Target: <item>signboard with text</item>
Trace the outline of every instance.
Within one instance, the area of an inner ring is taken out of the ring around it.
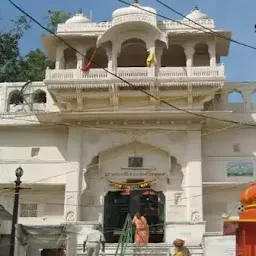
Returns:
[[[253,176],[254,170],[253,162],[230,162],[232,163],[228,163],[227,168],[227,176],[231,177],[240,176]]]

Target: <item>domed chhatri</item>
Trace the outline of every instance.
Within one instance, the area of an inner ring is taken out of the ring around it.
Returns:
[[[256,183],[253,183],[251,186],[241,193],[240,197],[240,201],[244,208],[244,211],[240,213],[239,214],[240,219],[256,219]]]
[[[84,16],[81,10],[71,18],[69,19],[65,22],[66,24],[77,23],[88,23],[92,21],[88,18],[89,17]]]
[[[194,10],[189,13],[186,17],[185,20],[192,20],[196,21],[197,20],[210,19],[207,15],[203,13],[199,10],[198,6],[195,6]]]
[[[157,12],[154,8],[141,6],[140,5],[138,0],[136,0],[128,7],[120,8],[118,9],[113,12],[112,17],[115,18],[121,16],[128,15],[141,14],[154,15],[154,17],[157,13]]]

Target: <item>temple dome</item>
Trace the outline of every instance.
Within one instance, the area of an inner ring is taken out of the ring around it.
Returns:
[[[67,24],[76,23],[87,23],[91,22],[89,18],[83,15],[83,13],[79,13],[75,14],[72,18],[68,19],[65,23]]]
[[[145,7],[141,6],[137,3],[133,3],[133,7],[131,4],[129,7],[120,8],[114,11],[112,15],[112,17],[113,19],[118,17],[121,16],[141,14],[154,15],[154,17],[157,13],[155,9],[150,7]],[[135,7],[138,6],[139,8]]]
[[[183,19],[187,20],[191,20],[195,21],[198,20],[211,19],[208,16],[200,11],[197,6],[196,6],[193,11],[192,11],[186,16],[187,17]]]

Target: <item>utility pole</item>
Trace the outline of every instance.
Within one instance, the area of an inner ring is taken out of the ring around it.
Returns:
[[[22,182],[21,183],[21,178],[23,175],[23,169],[20,167],[18,167],[15,172],[16,178],[15,183],[15,187],[11,189],[14,189],[15,192],[14,197],[14,202],[12,220],[11,238],[10,241],[10,249],[9,256],[14,256],[15,248],[15,244],[16,226],[18,218],[19,206],[19,200],[20,190],[23,189],[30,189],[28,188],[21,188],[20,186]],[[6,189],[10,189],[11,188],[4,188]]]

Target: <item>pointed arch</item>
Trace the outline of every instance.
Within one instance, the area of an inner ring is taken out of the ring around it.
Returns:
[[[126,39],[123,43],[122,42],[120,54],[118,58],[118,67],[146,67],[146,62],[148,55],[146,43],[142,40],[137,38]]]
[[[19,90],[14,90],[10,92],[8,96],[8,105],[19,105],[24,103],[24,97],[21,91]]]
[[[77,67],[77,58],[75,50],[69,47],[64,50],[64,61],[65,61],[64,65],[64,69],[76,69]]]
[[[170,44],[169,48],[165,48],[162,55],[161,66],[164,67],[186,67],[186,57],[184,49],[181,45],[175,44],[171,45]]]
[[[47,99],[46,92],[43,90],[40,89],[36,90],[33,94],[33,103],[46,103]]]
[[[194,50],[193,62],[193,66],[210,66],[210,58],[208,46],[206,43],[199,43],[195,45]]]
[[[86,57],[84,63],[85,61],[85,65],[88,64],[89,60],[92,58],[93,54],[95,54],[93,60],[93,64],[92,62],[91,68],[94,69],[99,68],[97,69],[103,68],[107,68],[108,66],[108,58],[106,50],[102,47],[97,48],[97,49],[94,47],[90,48],[89,48],[86,53]],[[94,64],[97,63],[98,65]]]
[[[243,96],[242,92],[238,91],[239,90],[235,90],[228,93],[228,103],[241,103],[245,102],[243,100]]]

